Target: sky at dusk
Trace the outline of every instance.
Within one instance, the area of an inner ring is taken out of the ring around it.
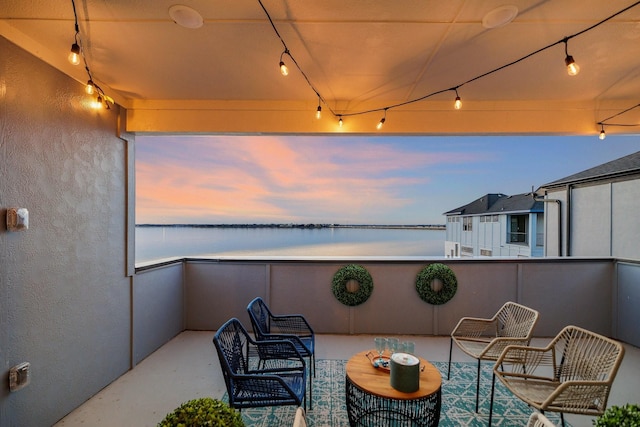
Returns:
[[[411,224],[445,224],[443,213],[468,203],[488,193],[521,194],[550,182],[640,150],[640,136],[609,135],[603,142],[596,137],[496,137],[316,136],[140,136],[136,136],[136,224],[257,224],[268,223]]]

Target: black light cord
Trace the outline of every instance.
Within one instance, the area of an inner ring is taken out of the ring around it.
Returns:
[[[627,112],[640,107],[640,103],[617,113],[601,121],[597,122],[598,125],[605,126],[603,125],[610,126],[628,126],[626,127],[640,126],[640,124],[622,124],[606,123],[606,122]]]
[[[305,80],[310,87],[316,94],[321,102],[328,108],[332,115],[337,116],[337,114],[326,101],[319,92],[314,86],[306,74],[300,66],[288,48],[285,41],[278,31],[269,13],[264,5],[261,0],[258,0],[258,2],[262,8],[266,15],[276,35],[282,44],[284,49],[283,53],[281,55],[281,61],[284,54],[290,57],[290,58]]]
[[[439,90],[417,98],[379,108],[348,113],[344,112],[339,114],[334,111],[313,85],[307,75],[301,68],[289,50],[284,40],[278,31],[269,13],[263,4],[261,0],[258,1],[266,15],[276,35],[279,39],[284,47],[284,52],[289,56],[311,88],[334,116],[340,118],[384,111],[386,116],[387,110],[418,102],[442,93],[453,91],[457,93],[457,89],[463,86],[519,63],[531,57],[562,43],[565,43],[565,53],[567,53],[567,43],[570,39],[574,38],[594,29],[621,14],[639,5],[640,0],[596,23],[580,31],[532,52],[520,58],[484,73],[463,82],[451,88]],[[600,125],[605,124],[603,122],[623,113],[639,106],[639,104],[598,123]]]

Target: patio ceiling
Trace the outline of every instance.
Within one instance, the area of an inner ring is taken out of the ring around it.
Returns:
[[[424,135],[463,134],[598,134],[598,122],[640,103],[640,4],[581,34],[571,37],[634,4],[634,0],[509,0],[518,15],[509,23],[491,29],[482,24],[490,12],[506,3],[502,0],[408,0],[386,1],[358,0],[261,0],[284,43],[278,38],[258,0],[182,0],[201,15],[205,24],[196,29],[181,27],[169,15],[169,8],[180,0],[76,0],[81,42],[93,78],[117,103],[127,108],[128,131],[143,132],[420,134]],[[84,84],[88,79],[84,65],[73,67],[65,60],[75,36],[72,0],[5,0],[0,11],[0,34]],[[566,74],[564,43],[560,43],[519,62],[481,78],[474,79],[570,36],[567,49],[582,69],[574,78]],[[283,57],[291,72],[284,78],[277,67],[285,45],[308,79],[308,83],[288,55]],[[640,124],[640,107],[617,117],[607,123]],[[606,126],[607,133],[638,133],[638,127]],[[452,108],[456,93],[445,90],[459,86],[462,110]],[[379,131],[375,127],[387,107],[410,102],[387,110],[385,126]],[[313,117],[321,95],[323,119]],[[343,114],[344,126],[338,127],[339,114]],[[78,97],[84,96],[80,84]]]

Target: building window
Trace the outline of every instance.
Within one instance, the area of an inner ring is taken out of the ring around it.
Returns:
[[[511,215],[509,218],[509,224],[508,243],[524,244],[528,244],[528,237],[527,233],[528,227],[528,215]]]
[[[485,223],[498,222],[498,215],[484,215],[480,217],[480,222],[483,223],[483,222]]]
[[[471,217],[463,217],[463,230],[466,231],[472,231],[472,222],[473,218]]]

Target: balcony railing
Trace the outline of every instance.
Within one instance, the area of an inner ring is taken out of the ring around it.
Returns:
[[[258,259],[257,258],[187,259],[139,270],[135,276],[134,325],[135,357],[142,359],[182,330],[214,330],[231,317],[237,317],[246,322],[246,304],[257,295],[265,298],[276,312],[302,312],[312,322],[317,333],[342,334],[358,334],[363,333],[441,335],[449,334],[462,313],[479,317],[491,315],[506,301],[511,300],[539,309],[541,318],[534,335],[542,337],[553,336],[566,325],[575,324],[638,346],[640,341],[635,325],[640,324],[640,315],[632,302],[640,300],[640,262],[613,259],[545,258],[514,259],[486,258],[454,259],[389,259],[374,257],[347,260],[320,258],[288,259]],[[450,301],[442,305],[432,305],[420,299],[416,289],[416,274],[431,262],[443,262],[451,268],[457,277],[457,292]],[[356,263],[366,268],[373,278],[374,288],[368,300],[360,305],[349,308],[336,300],[331,289],[333,275],[348,263]],[[586,309],[567,310],[568,305]]]

